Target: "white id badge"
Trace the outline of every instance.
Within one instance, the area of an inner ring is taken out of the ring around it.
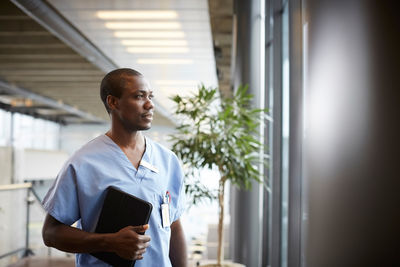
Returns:
[[[169,204],[165,203],[161,205],[162,224],[164,228],[169,227],[170,225],[170,219]]]

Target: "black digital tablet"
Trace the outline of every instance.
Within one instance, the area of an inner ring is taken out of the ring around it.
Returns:
[[[97,233],[114,233],[127,226],[136,226],[148,224],[152,209],[152,204],[114,187],[108,187],[103,206],[99,217],[95,231]],[[98,252],[90,254],[113,266],[124,267],[130,267],[134,266],[135,262],[134,260],[128,260],[118,256],[117,254],[110,252]]]

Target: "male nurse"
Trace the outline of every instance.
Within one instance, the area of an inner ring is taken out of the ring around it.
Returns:
[[[187,266],[187,254],[184,235],[180,219],[184,210],[183,175],[180,163],[174,153],[143,135],[142,131],[150,129],[154,113],[153,92],[149,84],[142,74],[132,69],[125,68],[112,71],[103,78],[100,88],[100,96],[111,119],[111,127],[108,132],[93,139],[73,154],[63,167],[43,201],[43,205],[47,213],[42,232],[45,244],[63,251],[76,253],[76,267],[110,266],[88,253],[94,252],[112,252],[124,258],[136,260],[135,267],[150,267]],[[125,192],[152,203],[153,208],[148,225],[128,226],[115,233],[100,234],[94,233],[108,186],[113,186]],[[168,212],[162,210],[167,204]],[[77,222],[77,227],[70,226]]]

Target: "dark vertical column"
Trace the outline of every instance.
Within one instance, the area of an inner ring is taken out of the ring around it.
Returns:
[[[277,7],[281,8],[281,3],[277,1],[267,0],[265,9],[266,11],[266,34],[265,59],[266,65],[265,67],[266,79],[266,107],[270,108],[269,112],[273,118],[273,122],[268,122],[266,132],[268,136],[269,143],[267,148],[270,157],[268,165],[268,171],[265,175],[268,179],[268,185],[270,190],[265,191],[263,215],[264,221],[263,253],[262,266],[280,266],[281,228],[281,215],[280,172],[281,170],[279,162],[274,158],[281,158],[281,111],[281,96],[280,91],[276,92],[274,88],[281,88],[282,77],[281,68],[274,69],[275,64],[281,65],[281,37],[280,32],[276,33],[276,29],[280,27],[280,20],[275,22],[275,15],[279,12]]]
[[[400,238],[400,215],[399,211],[400,195],[399,161],[400,141],[399,109],[400,105],[400,42],[399,38],[400,24],[398,9],[394,1],[375,1],[355,0],[349,1],[307,0],[309,20],[309,87],[305,96],[307,104],[305,120],[307,157],[304,163],[305,173],[308,178],[309,205],[306,266],[314,267],[325,266],[400,266],[399,242]]]
[[[303,18],[301,0],[289,0],[289,62],[289,99],[289,159],[288,200],[288,236],[287,267],[300,267],[302,261],[301,248],[302,232],[302,192],[303,172],[302,168],[303,148],[303,56]]]
[[[267,2],[269,2],[270,10],[270,18],[272,21],[272,36],[271,43],[273,52],[272,55],[271,63],[268,67],[272,70],[272,76],[273,106],[272,113],[273,119],[273,126],[271,146],[271,168],[270,177],[271,193],[269,209],[270,221],[270,263],[272,267],[280,267],[282,262],[281,259],[282,249],[282,190],[282,169],[281,165],[282,153],[282,74],[283,76],[282,67],[282,0],[272,0]]]
[[[260,41],[264,34],[259,34],[264,27],[264,19],[262,15],[265,11],[260,8],[262,0],[242,1],[235,1],[234,11],[236,18],[236,54],[233,55],[235,64],[233,67],[233,84],[236,89],[240,85],[248,84],[250,92],[254,95],[254,101],[253,105],[256,107],[262,107],[264,102],[264,83],[263,79],[264,75],[263,65],[264,57],[261,49],[264,49],[264,40]],[[256,267],[261,266],[262,252],[262,240],[263,222],[262,214],[263,192],[262,186],[257,183],[253,183],[252,191],[244,191],[233,189],[231,192],[231,220],[232,242],[231,247],[233,260],[244,264],[249,267]]]
[[[271,57],[267,68],[271,75],[269,76],[272,93],[272,108],[271,112],[273,117],[271,142],[269,148],[271,152],[270,175],[269,177],[271,190],[269,200],[270,202],[268,207],[264,207],[264,209],[269,209],[270,222],[269,233],[270,231],[269,246],[269,250],[270,258],[267,260],[272,267],[280,267],[282,263],[281,259],[282,251],[282,164],[282,89],[282,53],[283,42],[282,33],[282,0],[268,0],[270,29],[271,31],[269,45],[269,49],[272,49]]]

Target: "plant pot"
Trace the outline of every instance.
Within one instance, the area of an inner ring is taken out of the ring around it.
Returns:
[[[223,261],[221,265],[222,266],[217,265],[216,262],[211,262],[204,264],[200,264],[199,267],[247,267],[245,265],[237,263],[227,261]]]

